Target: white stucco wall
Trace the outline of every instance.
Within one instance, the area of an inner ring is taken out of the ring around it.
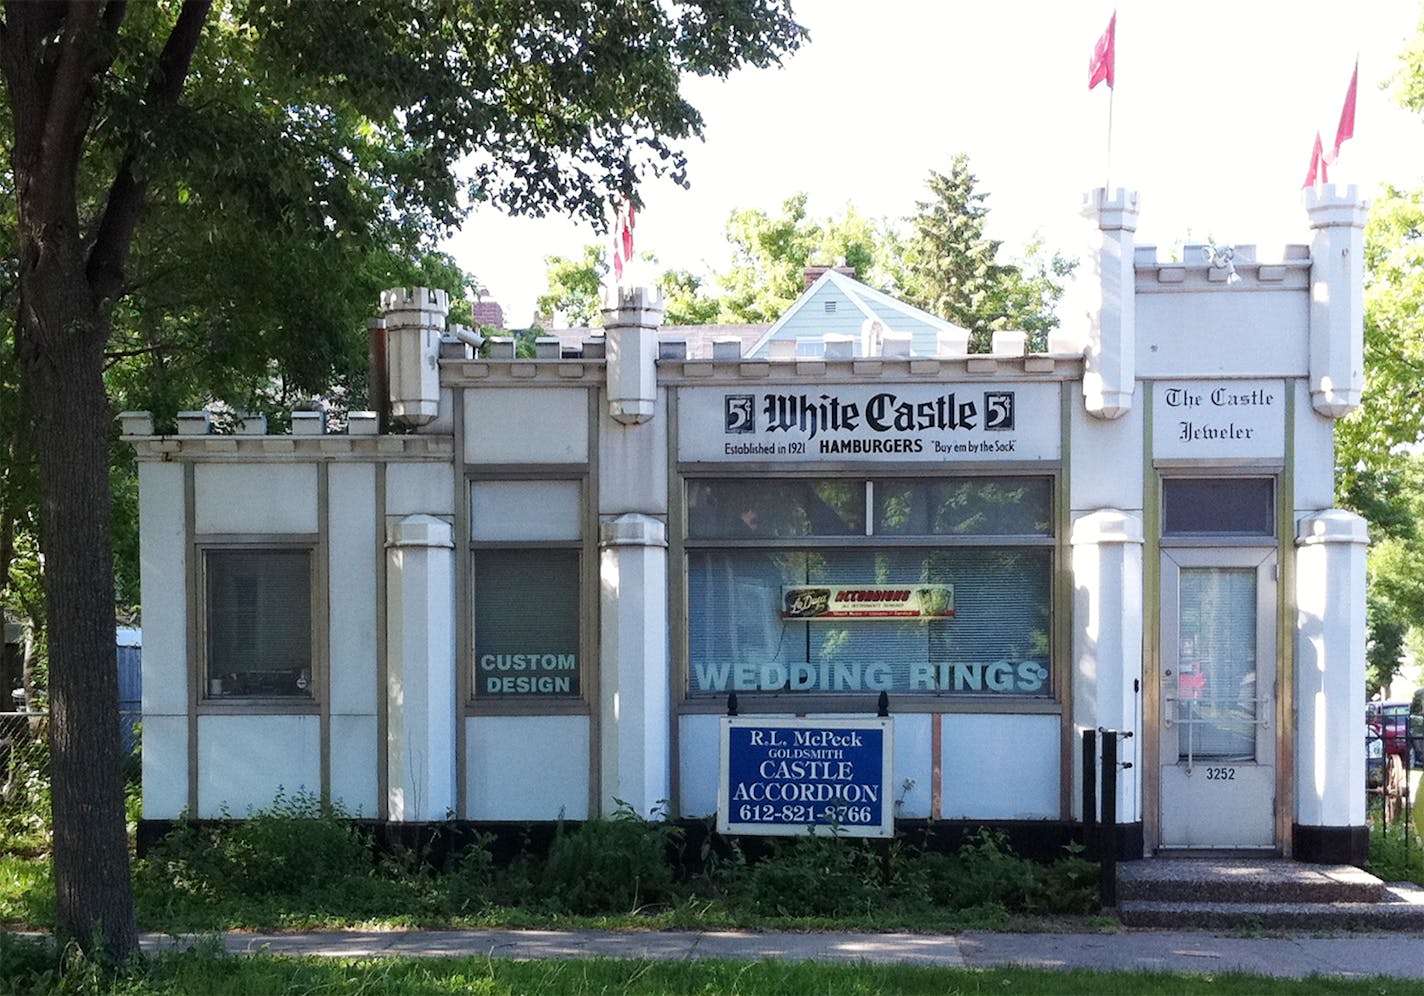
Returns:
[[[465,458],[468,463],[501,463],[516,464],[584,462],[588,457],[588,393],[586,389],[548,388],[513,390],[475,388],[465,391]]]
[[[330,712],[335,715],[362,715],[375,717],[379,690],[377,683],[377,622],[381,608],[377,602],[377,572],[382,566],[382,556],[378,541],[375,493],[375,467],[367,464],[335,465],[330,468],[328,525],[329,529],[329,680]],[[374,754],[369,759],[374,768]]]
[[[1059,717],[1050,715],[949,714],[944,717],[941,736],[943,786],[942,815],[944,819],[1057,819],[1060,814],[1060,772]]]
[[[317,500],[317,470],[315,464],[255,463],[199,464],[195,467],[195,529],[198,534],[315,534],[318,529]]]
[[[468,818],[479,820],[527,820],[586,819],[589,815],[589,752],[591,747],[588,716],[479,716],[466,719],[466,765]]]
[[[1300,290],[1284,289],[1280,291],[1225,289],[1218,291],[1197,290],[1189,293],[1140,293],[1136,300],[1137,342],[1136,359],[1138,377],[1304,376],[1308,373],[1309,296]]]
[[[332,714],[330,718],[330,798],[348,814],[355,817],[372,818],[379,813],[378,763],[378,732],[376,716]]]
[[[454,514],[454,467],[448,464],[432,463],[393,463],[386,468],[386,514],[391,517],[421,514],[450,516]]]
[[[313,715],[209,715],[198,717],[198,814],[200,818],[240,817],[271,804],[280,791],[288,799],[299,793],[320,794],[320,719]]]
[[[188,806],[188,725],[190,721],[187,715],[152,715],[144,713],[142,734],[142,780],[143,786],[142,815],[145,820],[176,820]]]

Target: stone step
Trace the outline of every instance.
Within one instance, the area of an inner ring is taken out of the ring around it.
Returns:
[[[1160,858],[1119,864],[1118,895],[1120,900],[1168,904],[1244,904],[1376,903],[1386,900],[1385,886],[1378,878],[1353,866],[1307,864],[1276,858],[1207,859],[1203,858]]]
[[[1244,930],[1265,929],[1310,930],[1358,930],[1416,932],[1424,931],[1424,889],[1412,885],[1395,883],[1384,887],[1384,900],[1376,902],[1236,902],[1120,900],[1119,917],[1125,926],[1167,929],[1194,928]]]

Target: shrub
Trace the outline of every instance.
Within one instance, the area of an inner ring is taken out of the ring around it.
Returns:
[[[866,913],[882,899],[884,877],[878,856],[862,841],[848,839],[832,833],[819,833],[803,837],[778,838],[773,842],[771,854],[749,867],[745,897],[755,912],[770,915],[844,916]]]
[[[1030,908],[1036,889],[1036,865],[1014,854],[1004,834],[983,829],[967,839],[957,855],[957,874],[950,886],[950,894],[941,898],[946,905],[967,908],[998,904],[1009,910],[1025,910]]]
[[[368,874],[374,865],[370,840],[337,808],[303,792],[289,798],[280,793],[270,807],[251,813],[246,820],[205,830],[184,818],[140,865],[138,877],[143,892],[174,890],[198,898],[290,898],[309,895],[353,874]]]
[[[487,835],[478,835],[470,846],[465,849],[452,863],[449,871],[438,880],[437,887],[443,895],[450,912],[456,915],[469,914],[487,905],[492,898],[495,879],[494,863],[489,847],[492,838]]]
[[[616,800],[618,808],[612,818],[591,818],[570,834],[561,827],[551,847],[539,878],[540,894],[551,907],[577,913],[627,913],[651,905],[675,900],[675,881],[668,854],[673,844],[681,838],[682,830],[660,818],[660,812],[654,809],[651,819],[643,817],[621,800]]]

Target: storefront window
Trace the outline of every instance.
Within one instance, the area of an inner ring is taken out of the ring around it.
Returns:
[[[1270,478],[1204,478],[1184,477],[1163,480],[1163,534],[1176,536],[1207,535],[1272,536],[1275,531],[1274,480]]]
[[[874,481],[875,509],[875,532],[880,535],[966,535],[989,536],[1022,535],[1049,536],[1052,530],[1052,481],[1047,478],[985,478],[894,480]]]
[[[205,551],[206,593],[206,699],[281,697],[310,698],[312,694],[311,583],[311,557],[309,549],[214,549]]]
[[[471,568],[473,599],[473,694],[482,701],[521,699],[572,699],[580,697],[582,660],[580,614],[582,548],[582,487],[579,482],[554,480],[474,481],[471,485]]]
[[[572,550],[505,550],[478,551],[474,560],[475,606],[475,692],[481,697],[504,697],[513,695],[572,696],[580,695],[578,590],[579,553]]]
[[[741,539],[828,536],[859,536],[865,534],[865,486],[863,481],[839,480],[722,480],[689,482],[689,536],[698,539]]]
[[[1051,696],[1050,663],[1052,549],[1051,478],[969,478],[954,480],[847,480],[697,481],[689,483],[687,578],[690,694],[715,696],[729,691]],[[754,508],[756,529],[736,529],[736,507]]]

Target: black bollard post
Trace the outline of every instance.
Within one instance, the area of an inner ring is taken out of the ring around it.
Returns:
[[[1097,734],[1095,729],[1083,730],[1082,757],[1082,790],[1081,795],[1082,807],[1083,841],[1088,859],[1098,858],[1099,854],[1097,835]]]
[[[1102,775],[1102,852],[1100,860],[1100,902],[1104,908],[1117,907],[1117,892],[1116,869],[1118,844],[1116,803],[1118,760],[1118,731],[1102,730]]]

